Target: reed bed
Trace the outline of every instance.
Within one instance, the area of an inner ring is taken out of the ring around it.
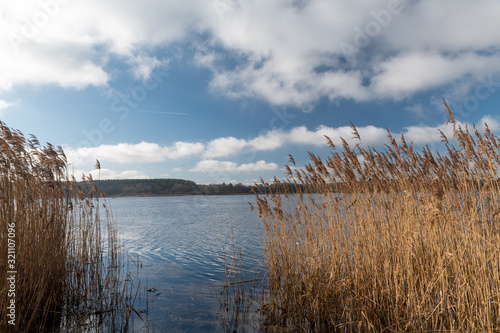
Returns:
[[[498,169],[500,165],[500,141],[487,127],[483,134],[474,127],[460,127],[445,102],[448,114],[447,125],[454,131],[451,139],[440,133],[446,153],[431,152],[427,146],[419,152],[402,136],[398,141],[388,132],[389,142],[382,151],[363,146],[362,139],[353,125],[353,135],[360,142],[352,148],[344,139],[339,153],[330,139],[326,138],[333,153],[324,161],[310,153],[311,162],[302,170],[287,166],[288,179],[256,187],[256,209],[264,224],[264,245],[267,270],[267,291],[260,309],[265,318],[262,326],[280,331],[393,332],[436,331],[483,332],[500,330],[500,222]]]
[[[21,132],[11,129],[0,121],[0,332],[84,332],[127,331],[134,311],[130,297],[130,276],[121,269],[123,254],[120,248],[116,230],[111,222],[110,214],[102,200],[90,175],[79,185],[74,178],[70,181],[67,176],[65,155],[60,147],[56,148],[50,144],[42,147],[35,137],[25,138]],[[13,285],[7,282],[13,274],[16,280]],[[15,310],[8,309],[13,299],[15,303]]]

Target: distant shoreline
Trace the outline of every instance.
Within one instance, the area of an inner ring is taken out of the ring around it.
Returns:
[[[254,193],[223,193],[215,194],[193,193],[177,193],[175,194],[128,194],[110,195],[102,196],[100,197],[109,198],[114,198],[135,197],[160,197],[181,196],[218,196],[239,195],[254,195]]]
[[[197,184],[193,181],[181,179],[172,179],[164,178],[162,179],[133,179],[111,180],[94,180],[93,185],[95,186],[94,191],[100,193],[104,193],[106,197],[142,197],[165,196],[182,196],[205,195],[235,195],[244,194],[253,195],[252,186],[244,185],[240,183],[236,184],[228,183],[230,184]],[[89,188],[80,188],[84,191],[89,191]]]

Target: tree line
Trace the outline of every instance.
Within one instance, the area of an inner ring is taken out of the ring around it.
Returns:
[[[118,180],[93,180],[98,192],[107,196],[157,196],[180,195],[216,195],[277,193],[277,192],[290,193],[314,193],[317,189],[313,186],[306,184],[283,182],[278,185],[274,184],[268,184],[244,185],[240,183],[234,184],[230,183],[214,184],[197,184],[193,181],[181,179],[122,179]],[[342,183],[331,184],[327,185],[332,192],[350,192],[350,189],[342,187]],[[81,187],[85,191],[89,190]]]
[[[252,194],[252,186],[244,185],[240,183],[236,184],[197,184],[193,181],[180,179],[125,179],[123,180],[106,180],[94,181],[97,187],[99,193],[104,193],[108,196],[142,196],[181,195],[207,195],[244,194]]]

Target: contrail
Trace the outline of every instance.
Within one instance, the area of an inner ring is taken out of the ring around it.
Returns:
[[[166,114],[171,115],[183,115],[183,116],[187,115],[187,113],[173,112],[160,111],[150,110],[137,109],[129,108],[129,111],[131,111],[147,113]],[[73,104],[63,104],[69,106],[83,107],[87,108],[104,109],[110,110],[111,109],[110,107],[94,106],[81,105]]]

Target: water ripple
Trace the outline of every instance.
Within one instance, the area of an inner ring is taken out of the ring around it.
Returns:
[[[215,315],[219,306],[216,295],[225,279],[226,261],[232,260],[233,248],[237,254],[240,250],[247,270],[261,271],[263,266],[260,232],[260,226],[256,218],[256,213],[248,210],[248,199],[242,196],[198,196],[193,197],[114,198],[109,200],[114,218],[119,228],[125,250],[134,258],[138,255],[149,283],[161,292],[163,296],[156,299],[152,312],[153,320],[160,331],[190,330],[203,332],[220,331]],[[184,318],[180,322],[171,318]]]

